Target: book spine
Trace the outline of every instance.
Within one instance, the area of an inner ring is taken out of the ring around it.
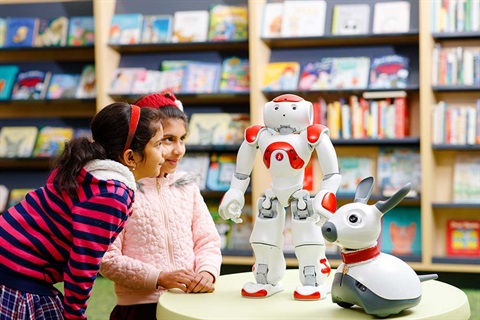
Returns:
[[[407,120],[408,118],[407,113],[406,98],[402,97],[403,98],[395,98],[394,100],[395,112],[395,137],[398,138],[404,138],[408,135],[407,124]]]

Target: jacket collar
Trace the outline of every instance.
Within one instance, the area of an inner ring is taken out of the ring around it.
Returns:
[[[97,160],[99,159],[88,162],[85,166],[85,169],[91,174],[95,177],[101,180],[110,180],[110,179],[119,181],[125,184],[129,188],[134,191],[136,190],[136,186],[135,179],[132,173],[126,166],[116,161],[110,160]]]

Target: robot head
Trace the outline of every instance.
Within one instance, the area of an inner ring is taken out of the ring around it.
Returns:
[[[267,127],[271,128],[279,132],[287,130],[293,132],[298,132],[303,130],[313,123],[313,104],[294,94],[284,94],[265,104],[263,113],[264,123]]]

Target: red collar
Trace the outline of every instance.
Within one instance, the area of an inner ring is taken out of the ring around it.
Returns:
[[[377,245],[374,246],[366,249],[364,249],[351,252],[341,252],[342,260],[345,264],[352,264],[366,261],[374,258],[380,255],[380,250],[379,250]]]

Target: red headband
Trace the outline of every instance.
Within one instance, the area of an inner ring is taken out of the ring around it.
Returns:
[[[136,105],[131,105],[131,116],[129,126],[129,130],[126,142],[124,149],[124,152],[129,149],[134,136],[139,122],[140,116],[140,109],[141,108]]]

